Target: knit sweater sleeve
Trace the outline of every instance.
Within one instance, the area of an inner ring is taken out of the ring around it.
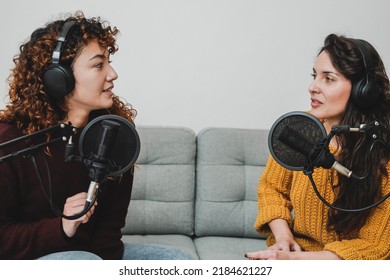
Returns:
[[[61,227],[61,219],[57,217],[47,217],[37,220],[32,218],[29,220],[20,218],[21,212],[24,212],[25,207],[29,208],[28,214],[32,217],[36,214],[36,209],[41,209],[42,205],[38,205],[36,201],[27,202],[22,199],[24,191],[20,186],[22,182],[27,186],[31,186],[31,181],[32,175],[26,176],[29,169],[27,163],[31,163],[27,160],[11,160],[0,163],[0,175],[1,179],[0,186],[0,259],[33,259],[53,251],[64,250],[68,246]],[[17,136],[16,130],[7,125],[0,124],[0,143],[6,142]],[[5,149],[1,149],[0,153],[0,157],[6,156],[10,150]],[[36,192],[41,192],[38,188]]]
[[[270,156],[263,173],[261,175],[258,187],[258,214],[256,219],[255,228],[261,235],[267,235],[271,232],[268,223],[271,221],[278,218],[286,220],[291,228],[292,226],[292,213],[291,215],[292,205],[290,199],[290,186],[292,182],[292,172],[284,168],[280,165]]]
[[[375,208],[370,215],[365,225],[359,231],[357,238],[348,240],[343,240],[325,244],[324,250],[332,251],[340,257],[349,260],[358,259],[362,260],[377,259],[390,259],[390,199],[386,199],[385,201]],[[390,191],[390,181],[388,177],[382,185],[382,196],[387,195]],[[387,171],[390,175],[390,164],[387,164]]]

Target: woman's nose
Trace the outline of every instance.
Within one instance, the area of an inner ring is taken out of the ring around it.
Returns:
[[[310,84],[308,89],[309,93],[315,93],[319,92],[318,84],[317,83],[315,78]]]
[[[107,80],[109,81],[116,80],[118,77],[118,75],[112,66],[110,64],[110,69],[107,75]]]

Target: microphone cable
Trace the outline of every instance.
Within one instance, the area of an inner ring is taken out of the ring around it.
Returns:
[[[390,197],[390,192],[384,196],[379,200],[371,205],[365,207],[354,209],[349,209],[337,207],[329,203],[320,193],[316,185],[312,176],[312,172],[307,172],[309,173],[305,173],[309,178],[310,181],[316,194],[321,201],[327,206],[331,208],[339,211],[348,212],[356,212],[368,210],[372,208],[377,206],[383,202],[388,198]]]
[[[313,170],[314,169],[307,169],[303,171],[305,175],[307,175],[318,198],[327,206],[335,210],[346,212],[356,212],[365,211],[377,206],[382,203],[388,198],[390,197],[390,192],[381,198],[381,199],[374,203],[368,206],[360,208],[354,209],[349,209],[337,207],[329,203],[320,193],[316,185],[312,176]],[[370,148],[370,153],[371,153],[375,144],[378,143],[388,147],[388,145],[381,140],[377,139],[372,144]],[[357,179],[360,180],[364,179],[369,175],[366,175],[362,177],[354,176],[352,176],[353,179]],[[327,141],[324,142],[327,143]]]
[[[49,166],[45,154],[43,157],[44,162],[46,167],[48,179],[48,187],[45,187],[44,181],[43,179],[34,155],[31,155],[31,159],[33,163],[34,168],[44,195],[48,201],[51,208],[54,213],[59,217],[61,217],[70,220],[75,220],[85,215],[92,207],[95,203],[97,196],[94,196],[93,200],[91,202],[87,201],[86,202],[83,210],[80,212],[71,216],[65,215],[62,212],[58,207],[53,201],[52,192],[51,179],[51,175]]]

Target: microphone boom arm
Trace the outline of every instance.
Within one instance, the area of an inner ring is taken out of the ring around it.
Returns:
[[[57,142],[62,141],[67,141],[76,133],[77,129],[69,124],[62,123],[57,125],[44,129],[38,131],[30,134],[25,135],[9,141],[0,144],[0,150],[10,146],[15,145],[23,141],[29,140],[42,135],[55,132],[59,130],[61,131],[61,136],[45,142],[39,144],[33,145],[27,148],[8,154],[4,156],[0,157],[0,163],[9,159],[20,156],[28,157],[37,150],[43,147],[49,146]]]
[[[57,216],[62,217],[68,219],[76,219],[80,217],[86,213],[90,209],[86,209],[78,214],[71,216],[66,216],[55,206],[51,200],[51,190],[49,196],[46,192],[46,189],[44,185],[43,179],[39,171],[35,158],[34,154],[38,149],[42,148],[47,147],[55,143],[62,141],[68,141],[67,145],[72,145],[72,136],[77,133],[77,129],[70,124],[61,123],[60,124],[47,128],[38,131],[33,133],[22,136],[0,144],[0,150],[35,138],[50,133],[54,133],[60,130],[61,134],[59,137],[54,138],[49,141],[45,141],[39,144],[31,145],[27,148],[10,153],[0,157],[0,163],[4,162],[12,158],[15,158],[21,156],[25,158],[31,158],[36,173],[44,194],[50,205],[52,210],[54,211]],[[48,168],[46,160],[46,167]],[[49,182],[49,186],[52,184]]]

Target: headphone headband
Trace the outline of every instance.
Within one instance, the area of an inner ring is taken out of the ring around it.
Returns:
[[[65,41],[68,33],[70,29],[76,22],[77,21],[69,21],[64,24],[60,34],[57,40],[57,43],[55,48],[53,52],[52,59],[52,64],[59,64],[60,57],[63,44]]]
[[[362,56],[363,61],[365,68],[367,74],[372,72],[376,69],[375,68],[370,55],[368,51],[366,46],[364,45],[364,41],[360,39],[352,39],[359,50]]]

